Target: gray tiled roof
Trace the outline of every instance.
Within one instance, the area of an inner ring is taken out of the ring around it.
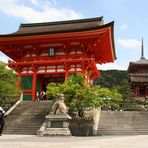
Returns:
[[[132,64],[148,64],[148,59],[144,58],[141,58],[141,59],[135,62],[129,62]]]
[[[76,31],[87,30],[100,27],[100,26],[104,26],[103,23],[103,17],[99,17],[95,18],[84,19],[74,20],[65,21],[51,22],[37,23],[25,24],[21,24],[18,31],[10,34],[0,35],[0,37],[4,37],[19,36],[29,35],[38,34],[44,34],[49,33],[47,34],[54,33],[72,32]]]

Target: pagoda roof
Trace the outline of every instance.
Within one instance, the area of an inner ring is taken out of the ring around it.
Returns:
[[[127,71],[130,73],[131,72],[135,72],[139,69],[145,69],[145,67],[148,67],[148,59],[142,58],[141,59],[135,62],[131,62],[130,61],[129,66]]]
[[[25,24],[21,24],[19,28],[16,32],[9,34],[0,35],[0,37],[11,37],[24,36],[35,35],[59,33],[66,33],[70,32],[83,31],[87,30],[96,29],[100,27],[100,26],[104,26],[103,23],[103,17],[97,17],[95,18],[83,19],[75,20],[61,21],[53,22],[35,23]]]
[[[143,38],[142,38],[141,53],[141,57],[138,61],[134,62],[130,62],[129,65],[128,70],[126,70],[130,73],[135,72],[133,73],[140,71],[138,70],[143,70],[148,69],[148,58],[147,60],[144,56],[144,49]]]
[[[136,65],[140,65],[138,64],[142,65],[145,64],[143,65],[148,64],[148,59],[142,58],[141,59],[135,62],[130,62],[130,64]]]
[[[148,59],[142,58],[141,59],[135,62],[130,62],[129,66],[130,65],[148,65]]]
[[[147,77],[145,76],[141,77],[130,77],[130,81],[133,82],[140,82],[140,83],[144,82],[148,82],[148,75]]]

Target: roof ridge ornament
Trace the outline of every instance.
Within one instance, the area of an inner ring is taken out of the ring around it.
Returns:
[[[144,46],[143,39],[142,37],[142,41],[141,50],[141,59],[145,59],[144,56]]]

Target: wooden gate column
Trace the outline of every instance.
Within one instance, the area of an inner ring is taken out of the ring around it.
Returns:
[[[18,73],[18,78],[17,87],[20,91],[21,87],[21,72]]]
[[[69,76],[69,72],[70,71],[66,70],[65,75],[65,80],[68,80]]]
[[[35,99],[36,93],[36,82],[37,76],[37,72],[38,71],[34,70],[32,82],[32,101],[36,100]]]

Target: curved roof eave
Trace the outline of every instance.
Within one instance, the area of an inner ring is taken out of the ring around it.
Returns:
[[[54,34],[68,33],[72,32],[71,33],[79,32],[88,31],[94,30],[101,29],[108,27],[112,27],[112,36],[114,36],[113,30],[114,22],[113,20],[112,22],[99,26],[94,27],[90,27],[81,29],[76,29],[70,30],[72,29],[67,30],[63,30],[59,31],[59,30],[57,31],[55,30],[43,32],[35,32],[31,33],[33,32],[27,33],[19,33],[21,34],[17,33],[14,33],[10,34],[0,35],[0,38],[9,38],[20,37],[24,37],[37,35],[41,35]]]
[[[91,18],[82,19],[72,20],[62,21],[48,22],[38,23],[34,23],[22,24],[21,23],[20,28],[23,27],[29,27],[42,26],[53,25],[62,24],[66,24],[79,23],[83,22],[98,21],[102,21],[103,20],[103,16],[99,17]]]

